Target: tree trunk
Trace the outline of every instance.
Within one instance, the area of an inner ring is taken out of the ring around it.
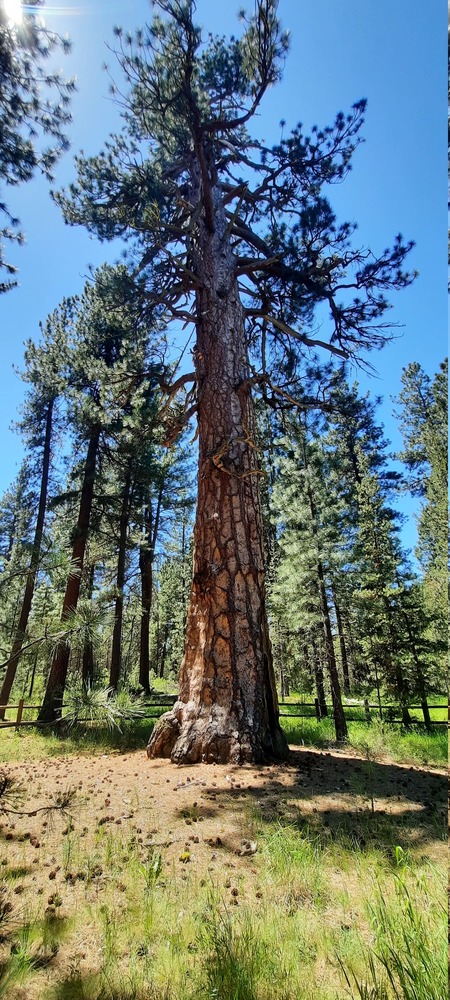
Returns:
[[[322,564],[319,559],[317,567],[318,571],[319,589],[325,638],[325,642],[326,660],[330,678],[331,694],[332,698],[333,712],[336,740],[341,741],[347,739],[347,727],[342,703],[341,690],[334,648],[330,617]]]
[[[284,647],[284,641],[279,621],[277,622],[277,629],[279,666],[280,676],[280,687],[281,699],[282,701],[287,697],[289,697],[290,692],[289,679],[285,670]]]
[[[214,166],[208,168],[212,184],[203,192],[207,219],[200,219],[192,241],[191,267],[197,275],[197,343],[195,353],[198,392],[199,469],[198,469],[198,502],[194,529],[194,567],[187,621],[185,653],[180,669],[179,696],[173,710],[162,717],[152,733],[147,750],[149,757],[168,757],[178,763],[263,761],[266,757],[287,757],[288,746],[279,725],[279,713],[265,605],[262,515],[259,495],[259,474],[254,437],[254,410],[250,391],[244,317],[236,280],[236,262],[230,245],[229,231],[219,184],[214,179]],[[190,195],[195,205],[200,195],[200,182]],[[203,176],[204,189],[210,182]]]
[[[140,546],[139,563],[141,578],[141,616],[140,639],[139,682],[146,694],[150,692],[150,659],[149,655],[150,633],[150,623],[153,595],[153,565],[160,522],[162,503],[165,484],[165,476],[163,476],[159,485],[154,518],[151,503],[151,497],[148,505],[144,512],[144,543]]]
[[[30,562],[19,619],[0,694],[0,706],[8,703],[11,690],[20,658],[31,608],[41,547],[46,508],[50,460],[52,427],[54,400],[50,399],[47,408],[40,493],[37,518]],[[4,719],[5,709],[1,708],[0,713],[0,719]]]
[[[167,652],[167,647],[169,635],[169,630],[170,626],[167,621],[164,626],[164,630],[162,647],[161,652],[161,657],[158,670],[158,675],[160,679],[164,678],[166,656]]]
[[[317,698],[319,705],[321,716],[324,717],[328,716],[328,706],[327,708],[324,686],[324,677],[320,654],[317,648],[317,644],[315,638],[312,641],[313,667]]]
[[[112,648],[109,681],[109,686],[113,691],[117,691],[120,677],[122,653],[123,592],[125,580],[126,547],[130,506],[131,470],[129,468],[124,485],[122,504],[119,522],[119,539],[116,584],[116,594]]]
[[[332,583],[332,594],[336,617],[336,621],[339,639],[344,686],[344,690],[346,694],[349,694],[351,689],[350,684],[349,667],[348,662],[347,649],[341,612],[339,604],[337,600],[335,587]]]
[[[410,643],[416,670],[416,676],[418,689],[421,700],[421,705],[424,718],[424,722],[426,730],[431,732],[431,720],[426,691],[425,676],[421,662],[418,654],[410,619],[409,615],[401,605],[401,611],[405,621],[408,636]]]
[[[406,727],[411,727],[411,718],[408,707],[408,692],[407,683],[397,655],[397,644],[394,626],[392,619],[392,612],[388,597],[384,594],[382,598],[385,610],[391,644],[391,648],[388,650],[389,666],[391,674],[395,680],[395,685],[399,699],[403,725]]]
[[[139,679],[139,683],[146,693],[150,693],[150,668],[149,645],[150,619],[152,603],[153,585],[153,553],[148,545],[144,544],[140,547],[139,560],[139,565],[141,577],[141,611],[140,636]]]
[[[82,684],[85,691],[92,687],[94,682],[94,651],[92,639],[88,634],[85,638],[83,647],[82,666]],[[95,564],[93,563],[89,566],[88,579],[87,596],[90,601],[92,599],[95,571]]]
[[[341,689],[334,648],[329,609],[323,566],[320,556],[320,550],[317,520],[316,505],[309,480],[307,477],[307,491],[311,516],[312,533],[316,544],[317,554],[317,577],[319,598],[324,632],[326,662],[330,678],[330,682],[336,740],[341,742],[347,738],[348,732],[342,702]],[[304,468],[308,469],[306,446],[304,441],[303,446]]]
[[[84,557],[88,535],[93,496],[97,454],[101,428],[96,424],[91,431],[85,464],[78,520],[76,528],[72,554],[72,568],[67,581],[60,623],[65,624],[70,614],[76,611],[79,596]],[[53,657],[43,702],[37,720],[43,722],[53,722],[59,717],[64,695],[70,652],[70,647],[66,639],[57,643]]]

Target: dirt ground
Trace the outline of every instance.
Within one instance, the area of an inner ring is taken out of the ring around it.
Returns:
[[[256,805],[264,819],[303,820],[311,827],[352,828],[352,821],[372,810],[372,796],[375,813],[397,822],[412,849],[427,840],[427,853],[443,857],[442,833],[445,828],[446,804],[446,776],[444,771],[402,765],[388,761],[368,761],[348,753],[292,748],[289,763],[261,767],[200,764],[182,768],[165,761],[148,760],[144,751],[116,752],[93,757],[82,755],[16,763],[7,767],[7,773],[24,788],[23,804],[17,808],[37,810],[66,789],[75,789],[75,798],[69,810],[75,829],[88,836],[96,825],[126,827],[135,832],[142,847],[164,847],[167,862],[177,858],[180,847],[188,846],[201,865],[219,861],[219,855],[211,856],[211,845],[220,850],[220,857],[227,855],[238,865],[248,857],[247,835],[252,805]],[[50,823],[44,812],[31,817],[5,816],[0,826],[0,862],[9,866],[27,856],[36,892],[36,868],[50,867],[54,838],[60,838],[67,829],[67,816]]]
[[[187,872],[213,879],[229,896],[229,902],[256,902],[258,885],[255,865],[261,821],[278,821],[317,832],[322,840],[355,837],[355,848],[364,848],[373,808],[377,821],[377,839],[391,851],[397,842],[418,857],[445,863],[446,772],[406,766],[387,761],[368,761],[355,755],[296,747],[287,764],[260,767],[199,764],[181,768],[164,761],[149,761],[144,751],[110,753],[99,756],[56,757],[7,765],[6,773],[23,787],[23,800],[13,808],[36,811],[34,816],[0,815],[0,880],[3,871],[15,910],[58,907],[58,916],[73,913],[81,900],[95,902],[110,879],[105,863],[90,870],[88,881],[85,868],[80,870],[80,844],[85,858],[93,857],[101,825],[119,839],[134,839],[143,862],[153,850],[161,853],[163,865],[170,866],[184,879]],[[37,812],[69,787],[76,790],[69,814]],[[78,857],[70,854],[70,837],[76,837]],[[16,997],[35,996],[17,989]],[[125,889],[115,874],[117,891]]]

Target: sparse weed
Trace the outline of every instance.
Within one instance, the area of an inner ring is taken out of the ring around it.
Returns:
[[[407,885],[404,876],[408,863],[402,855],[398,855],[398,865],[400,872],[395,879],[395,892],[393,898],[386,897],[382,887],[376,886],[373,900],[368,905],[374,938],[373,947],[363,946],[362,951],[366,966],[362,973],[338,959],[351,997],[357,1000],[443,1000],[447,997],[446,955],[446,921],[444,906],[431,897],[429,891],[418,881],[411,886]]]
[[[225,908],[210,904],[205,915],[200,934],[201,946],[204,954],[202,971],[204,978],[204,997],[212,1000],[257,1000],[257,985],[262,966],[267,965],[267,956],[264,956],[263,943],[256,938],[248,913],[242,918],[233,919],[231,915]]]

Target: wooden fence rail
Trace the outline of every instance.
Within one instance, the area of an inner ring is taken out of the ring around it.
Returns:
[[[396,713],[401,711],[400,706],[369,703],[367,699],[362,702],[343,706],[347,722],[356,721],[370,723],[372,719],[372,709],[376,710],[381,719],[390,724],[402,724],[402,717],[396,717]],[[35,720],[23,720],[24,711],[39,711],[40,705],[27,705],[24,699],[19,699],[18,705],[0,705],[0,711],[16,711],[16,716],[14,720],[0,720],[0,728],[17,728],[25,726],[48,726],[54,723],[42,723]],[[315,717],[320,721],[322,717],[318,700],[311,702],[280,702],[280,717],[306,719]],[[152,710],[143,712],[140,718],[156,719],[166,709],[172,706],[177,699],[177,695],[153,695],[142,704],[142,708]],[[444,720],[431,720],[433,726],[447,726],[448,722]],[[429,711],[445,709],[446,705],[428,705]],[[411,711],[416,710],[424,711],[421,704],[413,704],[408,706]],[[412,724],[424,726],[426,721],[418,719],[413,719]],[[327,706],[329,717],[332,717],[332,706]],[[357,709],[362,710],[360,715],[350,714]],[[306,709],[314,709],[314,712],[303,711]]]

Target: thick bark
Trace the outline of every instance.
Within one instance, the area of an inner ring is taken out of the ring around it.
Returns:
[[[40,492],[36,524],[32,550],[23,599],[17,627],[0,694],[0,705],[4,706],[8,703],[11,690],[19,663],[32,603],[37,571],[39,563],[47,500],[51,445],[52,423],[53,418],[54,400],[50,398],[47,408]],[[0,719],[4,719],[5,710],[3,707],[0,711]]]
[[[122,655],[123,592],[125,580],[126,547],[130,507],[131,469],[127,474],[124,486],[122,504],[119,521],[119,538],[117,564],[115,610],[109,682],[110,689],[117,691],[120,678]]]
[[[261,761],[270,756],[286,757],[288,748],[279,724],[279,714],[265,606],[263,537],[252,399],[247,382],[249,375],[244,330],[244,315],[238,292],[235,265],[221,193],[211,166],[208,220],[200,219],[193,243],[191,266],[198,277],[196,363],[198,400],[199,459],[197,512],[194,533],[194,565],[178,699],[172,711],[161,718],[153,731],[147,750],[149,757],[167,756],[179,763]],[[192,193],[193,204],[199,200],[199,186]]]
[[[72,569],[67,581],[60,623],[64,624],[70,614],[76,610],[80,591],[82,571],[91,515],[97,455],[101,428],[96,424],[91,431],[85,464],[79,511],[72,552]],[[37,719],[42,722],[53,722],[59,717],[64,695],[70,652],[69,644],[64,640],[57,643],[53,657],[43,702]]]

